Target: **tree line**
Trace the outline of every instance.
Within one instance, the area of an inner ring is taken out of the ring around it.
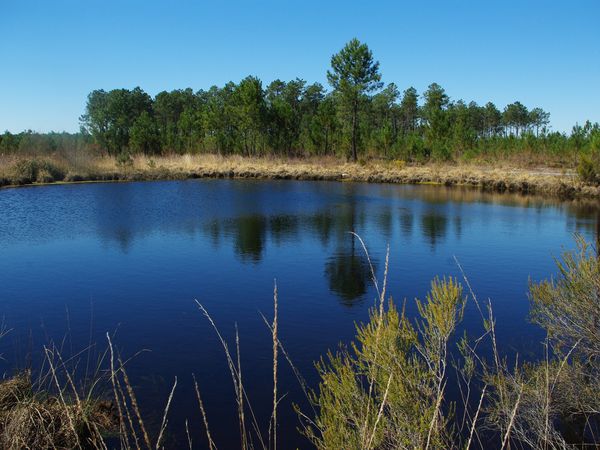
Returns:
[[[265,86],[257,77],[249,76],[237,83],[232,82],[205,90],[182,89],[161,92],[153,98],[139,87],[133,89],[95,90],[88,95],[85,112],[80,118],[81,134],[71,138],[72,145],[90,145],[99,151],[114,155],[127,153],[162,154],[200,153],[237,154],[245,156],[279,155],[283,156],[332,155],[346,157],[355,161],[364,157],[400,158],[408,161],[450,160],[494,150],[507,151],[531,150],[559,154],[591,147],[600,147],[600,126],[589,122],[582,126],[575,126],[570,135],[549,131],[549,113],[538,107],[530,108],[517,101],[500,109],[490,101],[484,105],[452,99],[439,84],[433,83],[420,95],[413,86],[401,91],[394,83],[382,84],[379,67],[367,45],[353,38],[339,53],[332,56],[327,76],[330,91],[319,83],[309,83],[299,78],[289,81],[275,80]],[[36,142],[35,133],[5,134],[0,137],[0,154]],[[56,146],[70,138],[58,134],[49,134],[46,140]]]

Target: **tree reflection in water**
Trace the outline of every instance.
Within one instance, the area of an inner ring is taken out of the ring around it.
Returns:
[[[234,248],[236,253],[240,256],[243,261],[250,261],[257,264],[261,259],[264,248],[264,244],[266,233],[267,219],[263,216],[253,215],[238,218],[230,222],[234,232]]]
[[[329,282],[329,288],[339,296],[342,304],[346,306],[352,306],[366,294],[367,290],[367,284],[370,277],[370,270],[366,258],[362,253],[362,247],[357,255],[354,249],[355,245],[353,241],[352,251],[345,253],[339,253],[330,258],[325,265],[325,274]],[[352,241],[357,239],[352,235]]]
[[[436,245],[445,238],[447,230],[448,222],[447,216],[437,212],[427,212],[421,218],[421,230],[424,236],[430,245],[432,250],[434,250]]]

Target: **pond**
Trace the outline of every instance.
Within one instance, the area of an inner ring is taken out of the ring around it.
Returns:
[[[0,340],[1,370],[8,375],[16,368],[40,367],[44,345],[55,344],[82,369],[94,366],[107,347],[106,332],[124,357],[130,357],[128,372],[150,424],[157,424],[175,377],[179,378],[170,417],[169,447],[182,445],[184,422],[188,418],[194,443],[204,446],[201,418],[193,392],[192,373],[196,376],[203,395],[213,438],[221,449],[236,446],[238,439],[234,393],[225,357],[212,327],[196,306],[197,299],[209,312],[232,348],[238,324],[244,382],[258,420],[267,428],[272,402],[272,351],[270,334],[260,314],[272,319],[274,280],[279,290],[279,334],[292,361],[313,388],[318,381],[313,363],[328,350],[353,338],[356,322],[365,321],[376,298],[363,248],[350,231],[354,231],[365,241],[378,278],[383,274],[387,244],[390,250],[388,291],[398,303],[406,299],[407,314],[415,315],[414,297],[423,298],[434,275],[461,276],[454,258],[459,260],[480,300],[490,298],[496,315],[499,344],[504,354],[535,359],[540,353],[544,332],[528,322],[528,283],[556,273],[553,258],[574,247],[573,233],[579,233],[592,242],[596,239],[598,209],[596,204],[489,193],[457,188],[326,182],[223,180],[203,180],[50,186],[1,190],[0,197],[0,312],[10,332]],[[304,396],[288,363],[280,361],[279,390],[286,395],[280,406],[280,442],[283,448],[308,447],[296,431],[298,420],[291,403],[305,404]],[[460,332],[479,333],[483,324],[472,303],[467,308]]]

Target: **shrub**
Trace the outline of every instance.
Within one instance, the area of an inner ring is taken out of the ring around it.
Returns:
[[[133,159],[130,153],[126,151],[122,151],[124,152],[119,153],[116,158],[116,162],[117,166],[122,167],[131,167],[133,164]]]
[[[586,155],[582,155],[580,158],[579,163],[577,167],[577,173],[581,181],[585,183],[592,184],[597,184],[600,180],[600,172],[597,161],[591,156]]]
[[[563,254],[562,261],[557,262],[559,273],[556,278],[530,285],[531,319],[547,331],[546,358],[540,362],[526,364],[509,371],[504,363],[488,380],[493,389],[493,395],[489,410],[488,422],[502,432],[508,430],[515,441],[529,448],[544,448],[555,449],[591,447],[598,448],[597,432],[600,426],[600,289],[600,262],[591,248],[581,237],[577,237],[577,251]]]
[[[563,255],[562,261],[556,261],[559,273],[557,278],[534,284],[530,287],[531,310],[532,320],[547,330],[556,350],[563,354],[571,349],[576,343],[576,354],[580,354],[584,360],[597,363],[600,370],[600,263],[598,259],[597,250],[589,245],[582,237],[577,236],[577,250],[573,252],[568,252]]]
[[[13,174],[14,178],[20,182],[31,183],[37,178],[38,166],[35,160],[26,160],[17,161],[13,169]]]
[[[484,331],[480,337],[459,339],[452,360],[456,376],[450,377],[446,371],[451,336],[460,320],[465,302],[460,285],[452,280],[434,280],[426,302],[417,301],[418,317],[413,323],[390,302],[386,310],[381,302],[379,310],[372,309],[369,323],[357,326],[356,341],[323,359],[317,365],[321,379],[318,390],[308,394],[316,412],[314,418],[305,421],[304,432],[317,448],[373,449],[386,448],[469,448],[477,442],[498,448],[536,448],[559,449],[591,447],[598,448],[600,423],[600,262],[588,243],[577,237],[578,251],[562,255],[557,278],[530,285],[531,318],[548,332],[544,358],[536,362],[521,363],[518,357],[514,365],[501,355],[497,346],[495,321],[490,303],[485,316],[474,293],[470,292],[483,321]],[[462,404],[445,400],[446,385],[451,381],[456,384]],[[492,353],[490,363],[476,353],[484,340],[488,340]]]
[[[319,390],[310,393],[310,399],[319,409],[313,424],[306,426],[305,433],[318,449],[335,448],[355,449],[378,448],[449,448],[452,444],[452,431],[448,424],[453,410],[442,408],[447,375],[447,353],[449,340],[462,315],[465,299],[462,294],[462,287],[452,279],[444,280],[435,279],[425,302],[417,301],[420,319],[413,325],[403,313],[399,313],[392,301],[384,309],[383,298],[379,309],[371,309],[370,322],[357,327],[357,337],[350,350],[343,348],[335,354],[331,353],[317,365],[321,378]]]
[[[55,164],[48,161],[33,159],[25,159],[17,162],[13,168],[12,173],[13,180],[17,183],[22,184],[34,183],[35,182],[46,183],[64,179],[65,175],[65,171]]]

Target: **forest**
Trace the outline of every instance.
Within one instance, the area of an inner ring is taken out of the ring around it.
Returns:
[[[253,75],[238,81],[195,91],[191,88],[160,92],[153,97],[139,87],[132,89],[94,90],[88,96],[84,114],[80,118],[81,131],[77,133],[38,133],[27,131],[17,134],[6,132],[0,136],[0,154],[42,154],[65,150],[86,150],[95,154],[126,157],[132,154],[161,155],[213,153],[223,155],[299,157],[308,156],[333,156],[360,162],[370,158],[398,159],[415,163],[438,161],[499,160],[525,154],[546,156],[559,164],[575,166],[581,155],[590,155],[600,150],[600,125],[596,123],[575,124],[569,134],[550,130],[550,113],[538,107],[524,105],[519,101],[500,107],[491,102],[481,105],[475,102],[451,99],[442,86],[433,82],[420,94],[413,86],[402,90],[392,82],[384,85],[378,63],[366,44],[353,39],[338,53],[331,57],[331,67],[327,72],[328,87],[298,78],[289,81],[275,80],[267,84]]]

